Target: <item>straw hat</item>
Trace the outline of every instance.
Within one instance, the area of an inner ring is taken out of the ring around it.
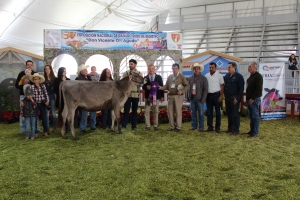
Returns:
[[[86,69],[89,68],[89,65],[86,65],[86,66],[83,64],[82,64],[78,67],[77,74],[79,75],[81,71]]]
[[[196,67],[199,67],[200,68],[200,72],[202,72],[204,70],[204,66],[199,64],[200,63],[194,63],[196,64],[192,65],[190,69],[192,70],[190,71],[194,71],[195,66]]]
[[[34,74],[30,76],[30,81],[33,82],[35,81],[33,81],[34,77],[36,77],[40,78],[40,83],[43,83],[45,80],[44,76],[43,76],[38,73],[34,73]]]

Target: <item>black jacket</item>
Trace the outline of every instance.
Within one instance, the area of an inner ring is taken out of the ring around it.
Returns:
[[[21,71],[18,75],[17,79],[15,83],[15,87],[18,89],[19,89],[20,93],[19,91],[20,95],[24,95],[23,86],[24,85],[19,85],[19,83],[21,79],[25,74],[25,70]],[[36,74],[36,72],[32,70],[31,73],[32,76],[35,72]],[[30,84],[33,84],[31,81]]]
[[[251,99],[253,100],[262,96],[263,79],[262,75],[258,72],[254,72],[256,73],[250,75],[250,76],[247,80],[246,96],[246,100],[250,100]]]
[[[150,79],[148,74],[145,78],[147,82],[142,86],[142,88],[145,92],[145,98],[148,98],[150,93],[150,90],[147,89],[147,86],[150,85]],[[154,81],[159,82],[157,83],[161,86],[163,86],[163,81],[161,76],[156,74],[155,73],[155,77]],[[162,90],[157,90],[157,97],[155,98],[159,99],[164,97],[164,91]]]
[[[53,85],[53,89],[56,96],[56,108],[59,108],[59,88],[60,84],[62,81],[62,79],[60,78],[56,78],[54,81]],[[61,102],[62,104],[63,105],[63,97],[61,97]],[[71,80],[68,78],[66,78],[66,80]],[[64,107],[62,105],[62,108]]]

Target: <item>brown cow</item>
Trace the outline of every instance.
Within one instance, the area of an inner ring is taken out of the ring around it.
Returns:
[[[88,81],[63,81],[60,85],[60,95],[62,94],[64,98],[64,107],[62,112],[59,112],[59,115],[58,119],[62,125],[61,133],[63,138],[66,138],[65,133],[65,123],[67,119],[72,133],[75,140],[79,139],[76,135],[74,128],[74,115],[76,107],[80,107],[88,111],[97,111],[105,109],[111,109],[115,116],[111,116],[117,118],[118,132],[122,134],[120,122],[121,121],[120,114],[120,110],[124,105],[132,88],[132,84],[136,84],[138,85],[143,83],[143,77],[135,73],[130,74],[132,75],[126,77],[121,80],[113,82],[113,81],[90,82]],[[111,128],[114,130],[114,127]]]

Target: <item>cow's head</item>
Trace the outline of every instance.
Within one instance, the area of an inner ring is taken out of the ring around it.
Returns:
[[[264,97],[263,99],[276,101],[281,100],[283,99],[281,95],[279,94],[279,90],[278,90],[274,88],[270,89],[266,88],[264,88],[265,92],[267,92],[267,93]]]
[[[144,83],[144,78],[138,74],[134,72],[133,72],[129,75],[131,76],[131,80],[134,84],[139,85]]]

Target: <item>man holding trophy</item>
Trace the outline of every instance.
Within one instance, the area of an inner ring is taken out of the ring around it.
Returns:
[[[162,88],[160,85],[159,90],[167,90],[169,91],[168,96],[168,115],[170,127],[167,131],[174,131],[179,132],[181,128],[182,120],[182,115],[183,95],[184,93],[189,90],[189,84],[185,76],[180,73],[179,72],[179,64],[175,63],[172,66],[173,75],[172,73],[167,79],[166,86],[165,84]],[[176,125],[175,127],[174,120],[174,114],[176,114]]]
[[[151,63],[148,67],[148,74],[145,78],[144,80],[144,84],[142,88],[145,92],[145,117],[146,131],[149,131],[151,126],[150,121],[150,111],[151,107],[153,108],[154,112],[153,111],[154,121],[154,130],[158,130],[158,121],[159,99],[162,103],[164,100],[164,91],[158,90],[159,86],[163,86],[163,81],[161,76],[155,73],[155,66]]]

